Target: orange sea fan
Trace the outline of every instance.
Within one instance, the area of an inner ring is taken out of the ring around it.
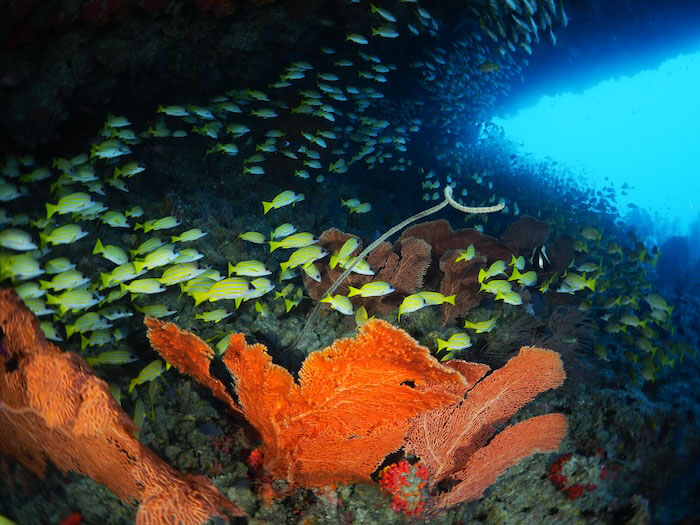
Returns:
[[[138,429],[109,393],[107,385],[79,355],[62,351],[45,339],[35,316],[25,308],[14,290],[0,290],[0,427],[2,431],[0,453],[16,459],[37,475],[42,476],[49,461],[65,472],[72,470],[104,484],[122,499],[131,503],[133,498],[141,502],[137,515],[137,525],[168,523],[199,524],[224,510],[235,516],[245,515],[243,511],[223,497],[205,477],[176,471],[139,442],[134,436]]]
[[[374,319],[365,323],[356,338],[341,339],[326,349],[309,355],[299,372],[299,384],[295,383],[286,371],[273,363],[261,345],[247,346],[242,336],[232,338],[224,361],[238,380],[238,395],[246,417],[263,435],[265,466],[272,474],[303,486],[319,486],[332,483],[369,482],[371,474],[388,454],[401,446],[410,418],[423,411],[448,404],[453,395],[420,389],[432,383],[464,383],[462,376],[437,362],[425,347],[421,346],[405,332],[383,321]]]
[[[457,394],[428,387],[437,384],[465,385],[464,378],[457,372],[441,364],[405,332],[383,321],[374,319],[367,322],[356,337],[339,340],[324,350],[309,354],[300,371],[298,384],[284,368],[273,363],[265,347],[259,344],[248,345],[242,333],[232,335],[223,361],[235,378],[237,396],[245,416],[262,436],[263,465],[270,474],[297,486],[311,487],[339,483],[369,482],[372,474],[387,455],[401,446],[411,418],[420,412],[444,406],[456,400]],[[168,328],[169,323],[149,322],[149,336],[152,341],[168,341],[152,332]]]
[[[539,393],[562,385],[565,375],[561,360],[557,352],[531,347],[523,347],[518,355],[509,360],[504,366],[482,379],[486,369],[482,367],[471,370],[477,385],[469,389],[464,399],[449,406],[421,413],[414,418],[406,437],[405,449],[409,453],[419,456],[431,473],[431,483],[435,485],[448,478],[458,483],[449,491],[438,496],[437,505],[447,507],[480,498],[485,490],[508,468],[533,453],[557,450],[566,433],[567,423],[566,417],[560,414],[548,414],[532,418],[506,428],[494,437],[498,425],[506,421]]]

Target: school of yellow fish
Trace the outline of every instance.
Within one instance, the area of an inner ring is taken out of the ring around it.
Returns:
[[[117,344],[128,336],[128,319],[136,312],[159,318],[177,315],[177,307],[157,301],[158,295],[175,286],[195,304],[197,321],[216,324],[230,317],[244,302],[251,301],[258,316],[269,316],[273,302],[282,300],[287,313],[303,300],[300,271],[318,281],[321,276],[315,262],[329,255],[331,267],[355,264],[353,271],[366,275],[374,274],[367,261],[353,261],[358,242],[353,239],[332,255],[317,244],[318,236],[288,223],[274,223],[276,210],[310,204],[299,188],[335,177],[352,176],[353,170],[393,172],[418,171],[407,152],[412,138],[429,118],[431,125],[448,126],[458,118],[465,120],[492,104],[494,93],[507,91],[509,82],[526,62],[520,52],[530,53],[542,37],[556,45],[555,32],[568,24],[564,6],[552,0],[494,0],[472,7],[478,29],[448,44],[438,41],[440,22],[416,2],[402,0],[400,12],[369,4],[374,23],[363,32],[344,34],[335,47],[325,46],[315,63],[299,59],[289,64],[276,81],[263,89],[235,88],[203,105],[160,105],[150,126],[144,131],[135,130],[126,116],[109,115],[91,151],[53,160],[50,166],[42,166],[31,156],[7,156],[0,174],[0,281],[10,282],[40,321],[47,338],[57,341],[77,337],[92,366],[130,363],[138,358],[125,346]],[[184,140],[193,134],[207,142],[203,156],[218,155],[240,159],[240,176],[264,178],[273,162],[288,169],[290,189],[272,193],[259,204],[260,214],[277,226],[267,231],[231,232],[231,239],[269,246],[269,252],[286,251],[278,270],[258,260],[228,261],[227,269],[209,267],[200,242],[209,233],[191,225],[186,217],[155,216],[142,206],[118,207],[131,179],[148,173],[148,166],[134,158],[134,151],[143,141]],[[399,69],[374,51],[400,36],[434,38],[436,43],[408,66],[420,85],[439,102],[440,112],[423,115],[424,100],[386,101],[383,89]],[[494,261],[478,276],[482,292],[508,305],[522,305],[521,290],[538,285],[535,271],[525,271],[525,260]],[[373,281],[344,295],[328,296],[322,300],[343,315],[354,315],[358,326],[368,319],[365,308],[354,309],[349,296],[376,297],[395,292],[388,282]],[[600,292],[603,272],[598,262],[561,276],[558,293]],[[638,347],[653,357],[658,351],[648,344],[652,321],[629,312],[608,320],[610,330],[640,329]],[[398,308],[397,319],[428,306],[454,302],[455,297],[428,290],[407,296]],[[146,382],[152,399],[155,381],[169,366],[156,359],[131,380],[129,391]],[[425,200],[438,200],[441,183],[457,187],[458,179],[441,179],[429,170],[419,190]],[[654,323],[667,323],[673,309],[658,294],[645,295]],[[469,334],[460,332],[437,342],[438,349],[454,354],[472,345]],[[350,215],[372,213],[373,203],[348,194],[339,205]],[[106,244],[98,233],[106,228],[123,229],[129,242]],[[464,323],[466,328],[485,334],[494,328],[497,316],[485,321]],[[474,172],[468,183],[493,190],[487,176]],[[638,298],[617,297],[610,308],[633,305]],[[467,261],[475,256],[474,246],[465,246],[458,259]],[[517,203],[500,199],[514,216],[519,214]],[[231,332],[218,337],[217,349],[222,352]],[[37,198],[48,193],[50,197],[38,210]],[[539,283],[542,294],[554,283]],[[82,273],[98,266],[105,271]]]

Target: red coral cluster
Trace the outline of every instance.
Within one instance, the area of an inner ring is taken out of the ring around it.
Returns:
[[[420,462],[412,465],[405,459],[384,468],[381,472],[379,482],[382,489],[392,495],[391,507],[394,511],[403,513],[409,516],[417,516],[423,512],[428,496],[427,481],[430,474],[427,468]]]
[[[583,456],[570,453],[559,456],[549,469],[548,477],[557,488],[570,500],[576,500],[587,492],[593,492],[598,486],[598,482],[604,480],[607,476],[607,469],[605,465],[601,464],[601,460],[604,456],[604,452],[601,448],[594,456]]]

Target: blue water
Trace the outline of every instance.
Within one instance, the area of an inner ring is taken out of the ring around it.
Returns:
[[[700,101],[697,96],[697,88],[700,84],[700,50],[671,58],[653,69],[644,69],[636,74],[607,79],[585,90],[541,97],[536,104],[492,120],[506,131],[506,136],[519,145],[519,151],[559,161],[572,171],[570,176],[587,181],[596,190],[611,182],[618,188],[618,203],[620,214],[633,226],[638,219],[653,221],[652,234],[661,240],[673,235],[689,235],[700,226],[700,166],[696,161],[697,140],[700,135]]]

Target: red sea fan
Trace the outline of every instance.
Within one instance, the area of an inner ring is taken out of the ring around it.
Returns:
[[[414,418],[405,440],[406,451],[419,457],[431,472],[431,486],[436,487],[439,482],[449,479],[456,483],[450,490],[439,495],[433,503],[434,507],[449,507],[482,497],[484,491],[508,468],[533,453],[557,450],[566,433],[567,423],[566,417],[560,414],[548,414],[531,418],[508,427],[494,436],[497,426],[505,422],[540,392],[560,386],[564,382],[565,375],[560,357],[552,351],[531,347],[523,347],[520,353],[499,369],[479,381],[478,377],[485,372],[482,364],[475,375],[478,382],[468,391],[463,399],[449,406],[420,414]]]

